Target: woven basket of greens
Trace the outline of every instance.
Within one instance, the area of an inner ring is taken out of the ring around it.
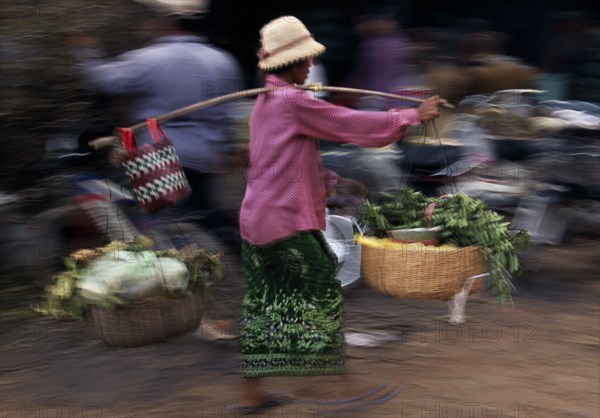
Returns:
[[[357,238],[362,247],[361,272],[366,282],[376,290],[387,295],[402,298],[446,300],[460,292],[468,278],[488,273],[488,284],[492,292],[503,302],[510,298],[514,288],[512,279],[522,268],[518,255],[530,243],[527,231],[513,231],[501,215],[487,208],[484,202],[461,193],[439,197],[428,197],[417,191],[407,189],[396,196],[366,202],[358,209],[357,218],[365,234]],[[439,246],[426,245],[422,243],[399,243],[387,238],[390,230],[441,227]],[[482,286],[481,279],[473,282],[471,294]]]
[[[217,256],[209,254],[199,247],[191,246],[178,250],[155,251],[151,240],[138,236],[133,243],[113,242],[102,248],[77,250],[65,260],[67,270],[55,276],[53,284],[47,288],[44,301],[35,309],[39,312],[60,319],[85,319],[96,337],[111,346],[130,347],[162,342],[197,329],[208,301],[211,284],[223,278],[222,264]]]

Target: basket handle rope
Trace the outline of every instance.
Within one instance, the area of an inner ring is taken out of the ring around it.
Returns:
[[[431,121],[424,124],[419,134],[421,139],[417,139],[417,145],[424,146],[426,142],[428,133],[428,127],[431,126],[433,130],[434,134],[434,139],[436,139],[438,143],[438,148],[440,156],[441,155],[443,167],[447,169],[449,166],[444,150],[442,141],[439,132],[435,123],[435,120],[431,120]],[[411,174],[413,167],[415,158],[417,153],[416,152],[412,152],[410,160],[408,162],[408,173]],[[452,191],[457,191],[457,180],[454,176],[452,178],[450,187]]]

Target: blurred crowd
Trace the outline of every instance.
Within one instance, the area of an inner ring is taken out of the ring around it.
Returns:
[[[243,28],[258,27],[265,22],[241,22],[242,16],[230,10],[230,22],[217,2],[170,2],[174,5],[202,4],[198,19],[187,18],[184,25],[165,32],[165,23],[175,15],[167,10],[168,20],[157,20],[148,6],[161,3],[149,1],[108,2],[101,6],[75,5],[67,10],[62,7],[42,9],[26,2],[7,2],[3,4],[4,36],[1,42],[3,69],[2,127],[4,132],[2,169],[7,184],[18,183],[14,175],[45,152],[48,140],[62,145],[78,137],[77,146],[84,146],[88,139],[110,133],[115,126],[121,126],[211,97],[262,85],[263,76],[256,70],[256,41],[237,45],[232,41]],[[406,27],[396,11],[375,6],[351,13],[332,15],[329,28],[347,26],[345,33],[332,30],[323,35],[328,41],[328,52],[311,69],[308,81],[393,93],[420,98],[438,94],[456,105],[466,98],[508,89],[538,89],[545,90],[544,99],[599,101],[598,27],[593,17],[574,13],[555,15],[547,24],[548,38],[540,62],[534,65],[524,59],[509,54],[509,45],[528,40],[511,39],[507,33],[493,29],[494,24],[486,19],[465,18],[442,27]],[[231,162],[235,167],[244,166],[243,150],[248,140],[247,122],[252,100],[239,100],[227,106],[196,114],[190,119],[203,120],[204,143],[213,145],[181,151],[187,169],[203,173],[217,172]],[[122,61],[163,42],[165,37],[197,36],[213,55],[196,60],[190,55],[173,60],[173,55],[184,47],[178,41],[163,55],[165,72],[160,78],[143,80],[135,76],[130,67],[124,70]],[[318,93],[315,97],[363,110],[381,110],[395,106],[411,107],[413,103],[370,96]],[[101,59],[117,62],[130,78],[115,79],[105,67],[98,66],[94,76],[91,69]],[[148,103],[140,99],[140,84],[163,82],[163,87],[155,86]],[[352,45],[352,57],[342,54],[340,44]],[[201,90],[184,88],[187,83],[205,85]],[[206,169],[207,153],[211,155],[213,168]],[[315,31],[328,31],[327,27],[315,23]],[[186,76],[172,74],[175,69],[186,70]],[[327,7],[314,15],[328,16]],[[223,59],[229,62],[230,71],[221,65]],[[172,131],[173,140],[179,143],[177,131]],[[44,20],[44,31],[38,30],[40,20]],[[170,95],[171,99],[162,102],[161,95]],[[220,13],[211,21],[212,11]],[[136,16],[135,23],[126,16]],[[187,71],[195,65],[197,72]],[[28,39],[20,36],[29,31]]]

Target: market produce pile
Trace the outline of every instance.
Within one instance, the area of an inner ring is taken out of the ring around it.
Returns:
[[[419,192],[410,189],[406,189],[394,198],[382,198],[377,202],[367,201],[359,209],[357,215],[358,221],[364,228],[365,235],[380,238],[386,238],[390,230],[432,227],[441,227],[440,245],[461,247],[476,246],[481,248],[489,274],[489,285],[492,292],[497,295],[501,304],[510,299],[512,293],[515,289],[511,279],[522,271],[522,265],[519,259],[519,253],[528,247],[530,235],[525,231],[511,231],[509,222],[505,222],[502,216],[488,209],[484,202],[479,199],[470,197],[462,193],[440,197],[430,198]],[[426,209],[431,203],[435,203],[430,221],[425,220]]]
[[[65,260],[67,270],[54,277],[54,283],[47,288],[44,302],[34,309],[45,315],[49,315],[59,319],[82,319],[88,305],[93,304],[103,308],[110,309],[135,301],[154,297],[175,298],[180,297],[186,291],[207,295],[213,282],[223,278],[223,267],[218,257],[210,254],[195,246],[189,246],[180,250],[172,249],[161,251],[152,251],[153,241],[143,236],[138,236],[132,244],[115,241],[101,248],[77,250]]]

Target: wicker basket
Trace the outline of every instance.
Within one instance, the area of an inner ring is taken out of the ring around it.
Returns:
[[[182,297],[173,299],[156,297],[133,302],[113,309],[106,309],[92,305],[89,310],[87,318],[95,336],[110,346],[125,347],[141,346],[165,341],[195,330],[199,327],[203,312],[203,299],[201,295],[196,293],[186,292]]]
[[[422,246],[410,245],[405,250],[397,249],[375,248],[367,245],[362,245],[361,268],[361,274],[368,284],[380,293],[400,298],[435,300],[447,300],[462,290],[467,278],[485,273],[486,269],[480,248],[475,246],[459,248],[437,247],[438,251],[433,251]],[[469,293],[476,293],[481,286],[481,280],[477,279],[473,284]]]

